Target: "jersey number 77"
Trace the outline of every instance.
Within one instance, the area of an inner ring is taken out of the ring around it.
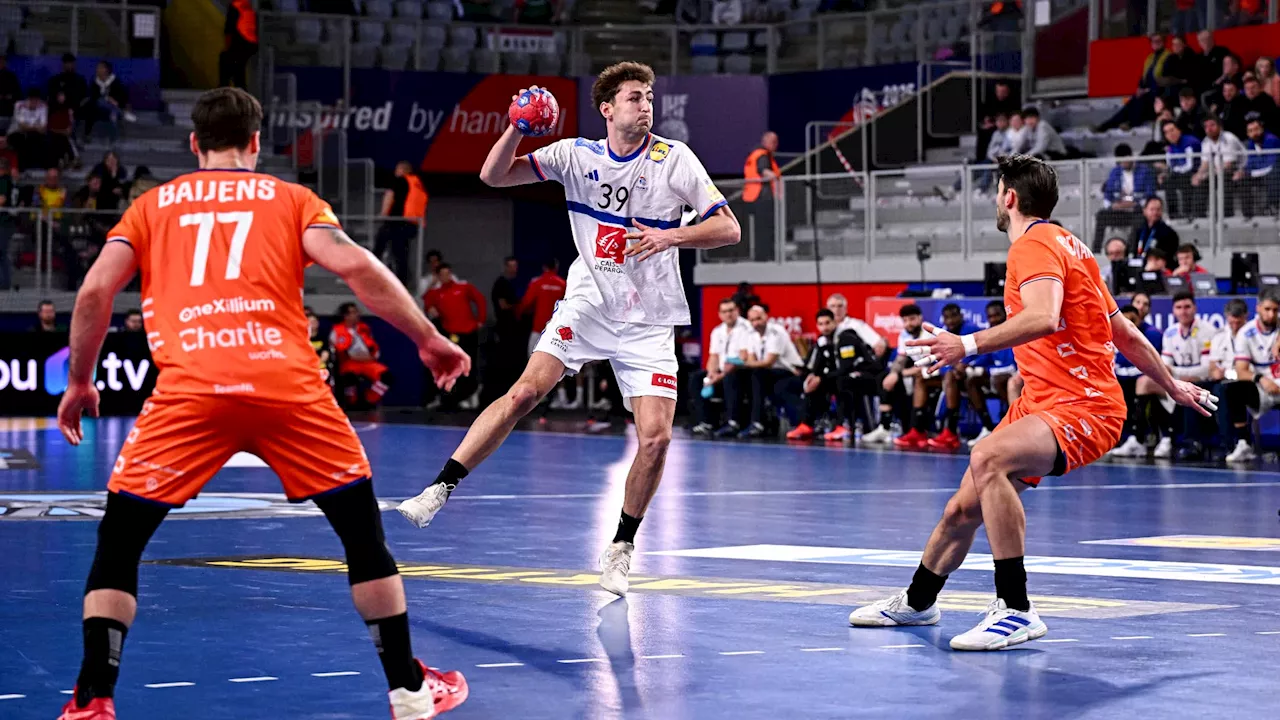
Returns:
[[[179,217],[179,223],[181,227],[197,226],[195,248],[190,283],[192,287],[204,285],[210,248],[215,224],[235,224],[231,239],[224,279],[232,280],[240,278],[242,260],[246,243],[254,220],[253,211],[234,211],[232,212],[206,212],[186,214]]]

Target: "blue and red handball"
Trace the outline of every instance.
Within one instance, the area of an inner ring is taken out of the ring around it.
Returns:
[[[515,96],[509,108],[509,120],[522,135],[533,137],[543,136],[552,132],[557,126],[559,114],[558,102],[549,90],[535,86],[522,91]]]

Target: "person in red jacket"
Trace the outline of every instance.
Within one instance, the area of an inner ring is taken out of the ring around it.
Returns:
[[[554,259],[543,262],[543,273],[531,281],[517,308],[517,315],[522,316],[532,314],[532,330],[528,344],[528,353],[532,354],[542,333],[553,314],[556,305],[566,294],[566,281],[558,275],[558,262]]]
[[[339,309],[340,322],[333,327],[330,336],[330,345],[336,354],[338,375],[347,407],[355,407],[359,396],[358,387],[362,379],[371,383],[362,398],[370,406],[376,405],[385,394],[392,380],[391,374],[386,366],[378,362],[380,351],[370,328],[360,320],[359,311],[355,303],[344,303]]]
[[[479,331],[486,321],[487,313],[486,299],[482,292],[469,282],[457,280],[453,275],[451,265],[442,262],[436,269],[438,284],[424,295],[424,308],[429,317],[436,321],[443,333],[462,348],[475,363],[479,345]],[[473,396],[477,390],[476,383],[470,378],[461,378],[453,390],[442,397],[442,408],[448,410],[457,409],[459,399],[465,399],[465,405],[472,407]]]

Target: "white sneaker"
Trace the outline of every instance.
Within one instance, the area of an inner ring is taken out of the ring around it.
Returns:
[[[457,707],[466,701],[469,695],[469,688],[466,680],[460,672],[454,671],[444,673],[425,667],[420,661],[414,660],[421,666],[424,678],[422,687],[417,691],[410,691],[404,688],[398,688],[390,691],[389,696],[392,720],[428,720]]]
[[[1146,453],[1146,446],[1136,438],[1136,436],[1130,435],[1123,444],[1112,451],[1112,455],[1116,457],[1125,457],[1130,458],[1145,457]]]
[[[881,426],[877,426],[874,430],[863,435],[861,439],[863,444],[890,444],[893,438],[891,432]]]
[[[975,438],[969,441],[968,442],[968,447],[971,448],[975,447],[979,442],[992,434],[992,431],[984,427],[979,435]]]
[[[907,604],[907,592],[904,590],[894,596],[856,609],[849,614],[849,624],[856,627],[920,626],[936,624],[940,619],[941,615],[935,604],[922,611],[917,611]]]
[[[428,527],[434,517],[444,507],[450,492],[444,483],[437,483],[429,486],[417,496],[406,500],[397,506],[397,510],[419,529]]]
[[[1172,439],[1168,437],[1162,437],[1155,448],[1154,453],[1154,458],[1159,459],[1168,459],[1172,456],[1173,450],[1173,446]]]
[[[1225,461],[1229,463],[1243,463],[1252,461],[1257,458],[1256,453],[1247,440],[1238,440],[1234,450],[1226,456]]]
[[[600,584],[603,589],[621,597],[625,597],[629,588],[628,576],[634,544],[623,541],[611,543],[601,556],[600,561],[601,574],[600,579]]]
[[[984,651],[999,650],[1043,637],[1047,632],[1047,627],[1037,614],[1033,605],[1025,612],[1009,609],[1002,599],[997,598],[989,604],[985,618],[971,630],[953,638],[950,642],[951,649],[966,651]]]

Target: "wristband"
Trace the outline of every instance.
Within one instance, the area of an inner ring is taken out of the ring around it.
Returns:
[[[973,356],[978,354],[977,344],[975,334],[968,334],[960,336],[967,357]]]

